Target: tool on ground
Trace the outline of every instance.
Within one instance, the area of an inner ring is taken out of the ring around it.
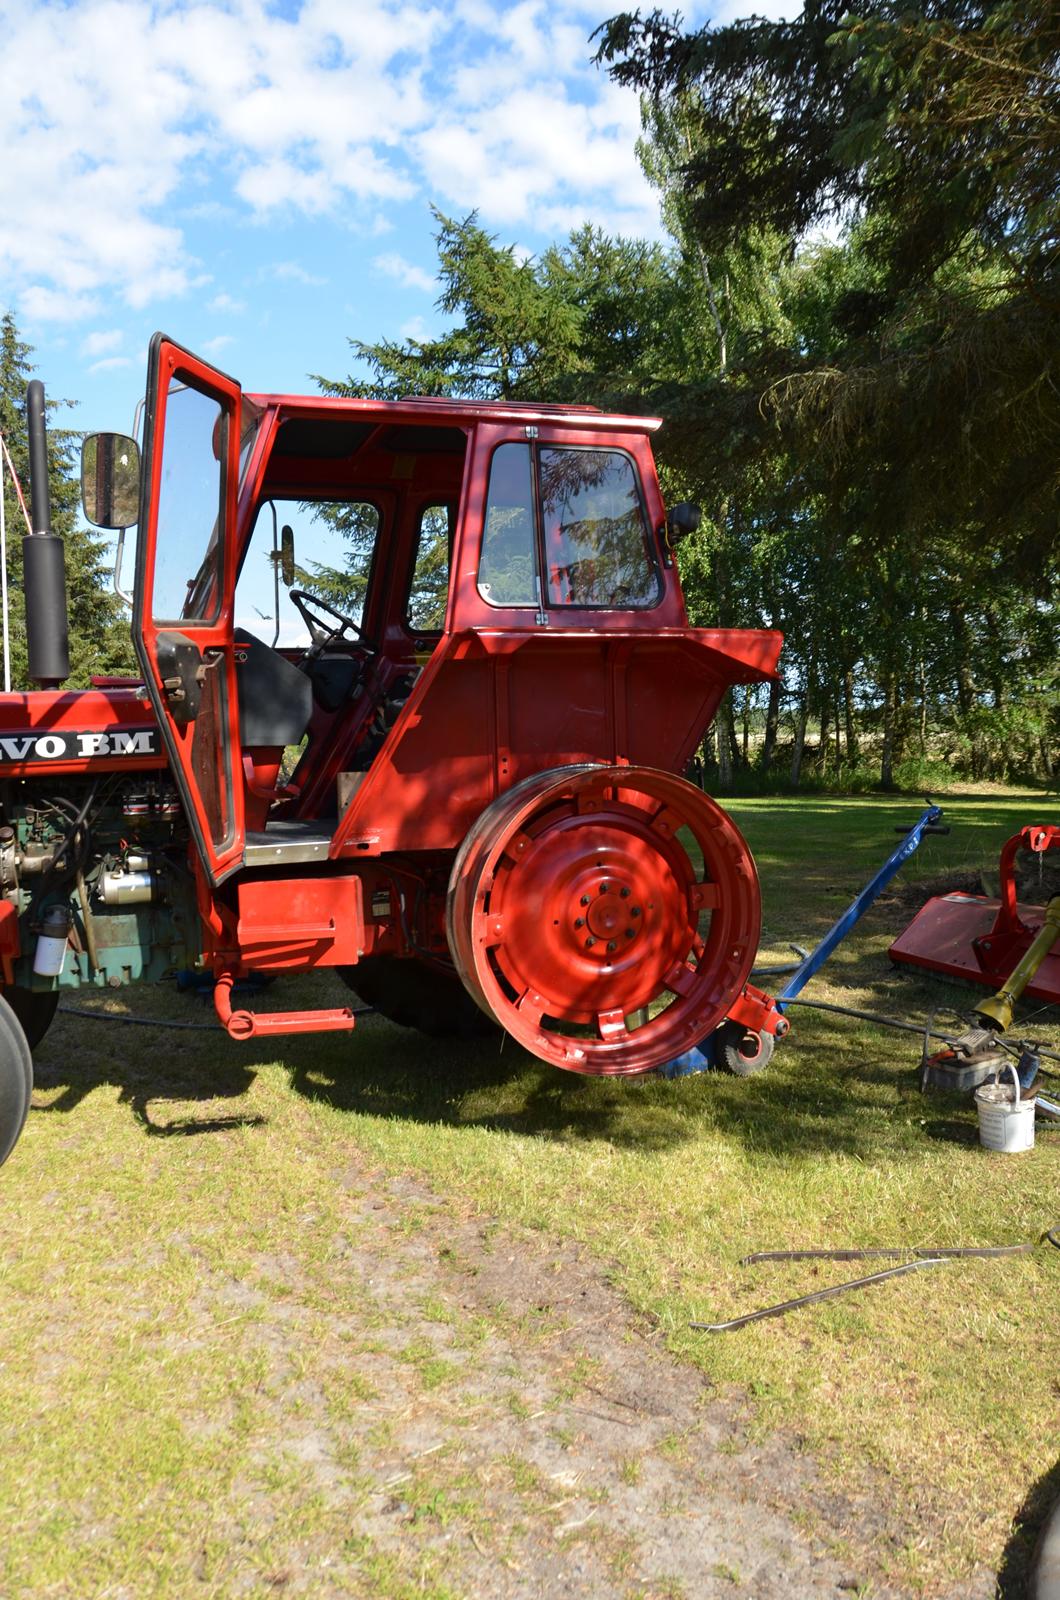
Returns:
[[[921,1087],[960,1090],[979,1087],[1006,1064],[1007,1055],[998,1038],[1011,1026],[1016,1004],[1036,976],[1060,937],[1060,898],[1060,894],[1049,899],[1041,926],[995,995],[977,1004],[972,1010],[979,1021],[947,1047],[922,1061]],[[1021,1074],[1021,1087],[1030,1087]]]
[[[741,1266],[769,1262],[814,1261],[848,1261],[913,1257],[894,1267],[775,1304],[720,1323],[693,1322],[688,1325],[696,1331],[721,1332],[732,1331],[754,1322],[780,1316],[797,1309],[833,1298],[926,1268],[940,1266],[957,1259],[1009,1257],[1029,1254],[1046,1241],[1060,1251],[1060,1226],[1045,1230],[1033,1240],[1005,1246],[917,1247],[887,1247],[798,1249],[755,1252],[740,1259]]]
[[[899,825],[895,829],[904,835],[902,842],[891,854],[810,953],[800,961],[775,997],[776,1010],[783,1013],[846,937],[903,865],[916,852],[925,834],[949,834],[949,828],[939,824],[943,809],[929,801],[920,818],[910,827]],[[746,1076],[759,1072],[767,1065],[773,1053],[774,1038],[767,1034],[753,1031],[728,1021],[698,1045],[686,1050],[659,1069],[664,1076],[676,1077],[722,1065],[737,1075]]]
[[[693,1322],[688,1325],[696,1331],[721,1332],[732,1331],[754,1322],[780,1316],[790,1311],[842,1295],[851,1291],[881,1283],[919,1270],[945,1265],[947,1258],[939,1256],[916,1258],[904,1264],[760,1309],[720,1323],[707,1323]]]

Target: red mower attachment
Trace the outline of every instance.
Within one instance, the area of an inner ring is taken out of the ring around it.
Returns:
[[[1022,848],[1043,857],[1047,851],[1060,848],[1060,826],[1028,825],[1006,842],[1000,857],[1000,900],[956,893],[930,899],[890,949],[890,959],[994,990],[1003,987],[1039,932],[1045,919],[1045,908],[1017,903],[1014,869],[1017,854]],[[1024,990],[1026,996],[1044,1003],[1060,1004],[1060,948],[1053,946]]]

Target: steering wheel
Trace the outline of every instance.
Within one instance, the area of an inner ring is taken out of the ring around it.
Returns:
[[[310,655],[318,655],[330,645],[339,642],[348,632],[355,640],[361,640],[362,632],[360,626],[329,602],[319,596],[300,589],[291,588],[288,592],[290,598],[308,629],[311,639]],[[310,607],[332,619],[333,625],[328,627],[321,623],[319,616],[315,616]]]

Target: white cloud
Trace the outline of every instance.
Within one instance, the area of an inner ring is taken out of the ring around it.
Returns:
[[[208,310],[214,313],[236,315],[243,313],[246,309],[245,303],[233,297],[223,290],[212,298],[208,305]]]
[[[310,273],[298,263],[293,261],[283,261],[274,264],[264,270],[264,275],[280,281],[294,282],[307,286],[322,286],[328,282],[326,278]]]
[[[658,231],[658,209],[635,161],[636,96],[617,89],[590,63],[599,8],[577,0],[521,0],[500,9],[475,0],[423,6],[412,0],[294,0],[282,9],[269,0],[199,0],[179,5],[146,0],[38,0],[30,7],[7,7],[0,82],[0,277],[29,321],[77,321],[104,303],[143,308],[186,294],[204,279],[194,240],[208,220],[295,222],[299,217],[339,219],[370,235],[388,230],[395,203],[422,195],[464,213],[478,207],[487,227],[537,229],[586,215],[617,231]],[[293,262],[280,262],[271,273],[310,285],[324,280]],[[434,288],[428,273],[406,262],[397,275],[404,287]],[[235,313],[235,302],[218,295],[213,308]]]
[[[395,280],[404,286],[423,290],[427,292],[434,292],[438,286],[436,275],[406,260],[400,253],[393,252],[375,257],[372,266],[380,275]]]
[[[121,356],[115,356],[100,360],[92,364],[87,370],[92,374],[96,374],[128,367],[132,365],[131,357]]]
[[[235,338],[231,335],[223,334],[200,342],[200,347],[204,355],[215,355],[233,343]]]
[[[422,342],[428,339],[430,335],[430,331],[426,322],[422,316],[416,316],[403,323],[399,329],[399,337],[403,340],[413,340],[417,342]]]
[[[89,334],[81,344],[81,354],[90,357],[99,357],[119,348],[124,341],[124,332],[118,328],[105,331],[99,331]]]
[[[31,284],[24,289],[19,297],[21,308],[29,319],[40,322],[70,322],[79,321],[96,314],[100,309],[98,301],[91,296],[74,293],[40,284]]]

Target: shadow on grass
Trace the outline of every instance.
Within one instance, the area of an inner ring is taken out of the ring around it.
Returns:
[[[1013,1520],[1013,1531],[1005,1548],[997,1576],[996,1600],[1026,1600],[1032,1559],[1039,1535],[1053,1506],[1060,1501],[1060,1460],[1032,1484]]]
[[[354,1033],[264,1038],[237,1045],[220,1031],[166,1032],[173,1005],[156,992],[159,1029],[83,1024],[55,1028],[36,1059],[37,1088],[52,1099],[36,1114],[70,1113],[98,1086],[112,1085],[150,1137],[186,1137],[259,1125],[269,1119],[255,1114],[217,1115],[217,1100],[237,1100],[249,1091],[259,1070],[282,1069],[299,1095],[343,1113],[378,1119],[493,1132],[574,1144],[598,1141],[629,1150],[662,1151],[716,1134],[761,1156],[789,1162],[845,1154],[863,1159],[914,1159],[924,1146],[924,1103],[915,1091],[915,1074],[868,1059],[852,1061],[845,1027],[825,1024],[814,1039],[786,1045],[763,1076],[744,1080],[716,1071],[671,1081],[660,1078],[590,1078],[558,1071],[534,1059],[509,1040],[437,1041],[371,1016]],[[954,1119],[951,1137],[974,1143],[975,1129]],[[296,1000],[322,1003],[331,997],[308,985]],[[181,1102],[181,1113],[166,1121],[159,1108],[163,1102]],[[189,1102],[212,1102],[202,1117],[187,1114]]]
[[[245,1061],[212,1062],[206,1074],[192,1058],[177,1057],[155,1046],[127,1054],[119,1049],[58,1050],[46,1044],[34,1059],[34,1089],[40,1094],[54,1093],[55,1098],[34,1106],[34,1116],[74,1112],[93,1090],[109,1084],[118,1090],[120,1103],[127,1104],[148,1137],[182,1137],[263,1125],[268,1119],[255,1113],[198,1118],[183,1116],[168,1122],[160,1119],[156,1109],[164,1102],[235,1100],[246,1095],[257,1075]]]
[[[715,1132],[759,1154],[786,1160],[818,1160],[823,1153],[875,1157],[885,1144],[889,1158],[916,1150],[904,1131],[911,1120],[919,1126],[922,1103],[915,1089],[915,1074],[883,1069],[854,1074],[818,1058],[802,1076],[774,1068],[760,1077],[742,1080],[714,1070],[671,1081],[652,1075],[640,1078],[593,1078],[563,1073],[540,1063],[509,1042],[502,1051],[495,1042],[458,1043],[423,1040],[375,1019],[351,1048],[330,1044],[312,1051],[289,1047],[282,1058],[295,1089],[308,1098],[359,1115],[454,1127],[474,1127],[517,1136],[572,1142],[600,1140],[621,1148],[663,1150]]]

